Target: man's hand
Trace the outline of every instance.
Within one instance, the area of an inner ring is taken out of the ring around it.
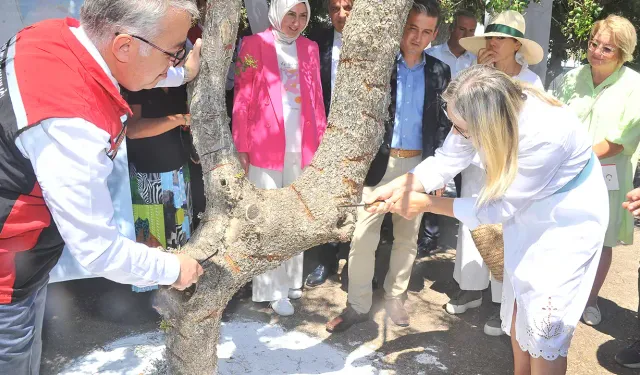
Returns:
[[[637,217],[640,216],[640,188],[637,188],[627,193],[627,201],[622,204],[623,208],[627,210]]]
[[[185,75],[184,79],[184,83],[187,83],[191,81],[198,75],[200,67],[202,40],[199,38],[194,45],[193,49],[189,53],[185,61],[184,65]]]
[[[494,51],[484,48],[479,50],[478,55],[478,59],[477,57],[478,64],[483,64],[493,66],[496,60],[496,54]]]
[[[204,271],[200,264],[196,260],[185,254],[176,254],[179,260],[180,264],[180,273],[178,278],[172,286],[173,287],[179,290],[183,290],[187,288],[198,281],[199,277],[204,273]]]

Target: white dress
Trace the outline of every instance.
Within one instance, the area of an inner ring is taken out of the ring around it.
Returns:
[[[519,140],[518,173],[514,181],[502,198],[476,208],[476,198],[458,198],[454,204],[454,216],[472,229],[482,224],[503,223],[505,250],[504,284],[501,311],[502,329],[510,335],[514,303],[518,306],[515,328],[516,339],[522,349],[534,357],[542,357],[548,360],[567,355],[572,335],[584,309],[592,287],[608,222],[608,198],[600,164],[592,152],[590,139],[582,127],[579,120],[568,108],[552,106],[529,94],[519,118]],[[476,153],[471,142],[451,132],[436,155],[425,160],[413,172],[428,192],[437,189],[470,164]],[[567,184],[573,188],[565,192],[559,192]],[[578,184],[572,181],[583,171]]]
[[[487,288],[490,281],[492,300],[495,303],[500,303],[502,294],[502,283],[491,276],[488,267],[484,262],[473,241],[469,229],[464,223],[460,223],[458,233],[458,239],[456,249],[456,255],[453,275],[461,290],[483,290]],[[484,181],[485,173],[482,167],[479,157],[475,157],[470,166],[461,172],[462,178],[461,197],[465,198],[478,196],[484,185]],[[524,64],[519,74],[513,78],[529,83],[542,90],[544,89],[541,79],[532,71],[528,67],[525,62],[520,64]]]
[[[297,51],[296,43],[286,44],[276,41],[275,46],[280,70],[283,111],[286,144],[285,149],[285,156],[282,171],[266,169],[250,165],[247,178],[259,188],[266,189],[276,189],[290,185],[302,173],[301,164],[301,146],[302,142],[301,117],[301,98]],[[252,285],[252,301],[257,302],[273,301],[287,298],[289,289],[301,289],[303,281],[303,252],[286,261],[277,268],[254,277]]]

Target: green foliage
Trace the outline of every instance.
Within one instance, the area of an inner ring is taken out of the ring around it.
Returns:
[[[497,14],[507,10],[514,10],[521,13],[525,11],[529,4],[531,0],[489,0],[486,6],[489,13]],[[534,0],[534,2],[539,3],[541,0]]]
[[[561,27],[562,35],[570,46],[569,50],[573,55],[582,59],[585,55],[584,44],[588,40],[592,26],[603,9],[596,0],[566,0],[565,16],[566,18]]]

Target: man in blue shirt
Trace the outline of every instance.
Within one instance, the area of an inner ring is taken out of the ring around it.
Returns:
[[[449,131],[451,126],[442,109],[439,98],[450,81],[450,69],[445,63],[426,54],[424,50],[436,37],[440,11],[437,0],[416,0],[408,17],[400,47],[401,51],[391,78],[391,95],[390,116],[385,125],[386,131],[383,143],[371,166],[365,181],[364,194],[412,170],[425,158],[434,154],[435,149],[441,145]],[[380,229],[384,215],[368,213],[360,207],[349,256],[349,278],[347,307],[341,315],[328,322],[326,327],[329,332],[344,331],[356,323],[366,321],[372,304],[372,292],[371,283],[374,271],[375,252],[380,238]],[[388,271],[384,283],[386,312],[395,324],[404,327],[409,326],[409,318],[403,302],[417,250],[417,239],[422,216],[409,220],[393,214],[393,231],[394,239]]]

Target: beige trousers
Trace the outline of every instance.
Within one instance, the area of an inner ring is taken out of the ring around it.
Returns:
[[[372,282],[375,264],[375,254],[380,238],[380,230],[385,215],[368,213],[362,208],[358,208],[358,214],[356,226],[351,244],[348,273],[349,280],[348,289],[348,302],[358,313],[368,313],[372,305]],[[389,269],[384,282],[385,298],[398,298],[406,291],[417,251],[417,241],[422,214],[412,220],[407,220],[399,215],[392,214],[394,240],[392,248]],[[364,187],[363,195],[369,194],[377,187],[385,184],[415,168],[421,161],[421,156],[405,159],[390,157],[385,175],[379,184],[375,187]]]

